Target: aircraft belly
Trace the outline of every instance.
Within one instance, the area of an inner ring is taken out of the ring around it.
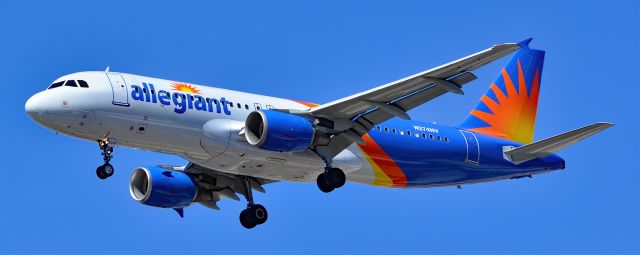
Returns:
[[[243,137],[237,135],[237,132],[231,131],[227,145],[222,144],[214,145],[209,137],[203,139],[203,147],[209,148],[210,156],[206,159],[188,158],[193,162],[212,169],[233,174],[245,175],[275,180],[282,180],[304,182],[315,181],[316,176],[324,170],[324,162],[314,153],[310,151],[293,153],[268,151],[251,145],[246,142]]]
[[[270,155],[259,154],[261,155],[248,154],[246,149],[234,145],[230,145],[226,152],[216,156],[204,160],[195,158],[187,158],[191,161],[202,166],[216,170],[233,174],[252,176],[274,180],[283,180],[301,182],[307,182],[314,181],[318,174],[324,170],[324,163],[320,160],[311,159],[306,156],[296,155],[289,155],[275,152]]]
[[[116,139],[116,144],[133,148],[179,155],[192,157],[205,158],[209,156],[201,146],[199,138],[201,133],[201,129],[191,128],[186,125],[180,125],[174,124],[169,120],[161,118],[161,116],[147,116],[137,119],[131,118],[131,115],[114,113],[105,113],[100,114],[99,121],[105,128],[105,136]]]

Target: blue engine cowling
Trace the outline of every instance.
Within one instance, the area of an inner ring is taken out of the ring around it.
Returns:
[[[245,122],[245,136],[249,144],[257,146],[262,149],[274,151],[287,152],[303,151],[308,149],[312,145],[315,133],[315,130],[310,120],[299,116],[272,110],[267,110],[263,111],[254,111],[249,114]]]
[[[190,176],[184,172],[171,170],[155,167],[139,167],[133,171],[130,181],[130,193],[133,199],[143,204],[156,207],[171,208],[182,208],[187,206],[195,200],[197,187],[196,184]]]

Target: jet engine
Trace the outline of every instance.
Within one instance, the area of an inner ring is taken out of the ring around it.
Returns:
[[[182,208],[187,206],[193,202],[196,198],[197,190],[197,184],[187,173],[155,167],[139,167],[134,170],[130,179],[130,193],[133,199],[143,204],[156,207],[171,208]]]
[[[271,110],[254,111],[249,114],[246,120],[244,129],[246,140],[250,144],[266,150],[285,152],[294,152],[307,150],[312,145],[315,134],[315,130],[311,121],[306,118],[282,112]]]

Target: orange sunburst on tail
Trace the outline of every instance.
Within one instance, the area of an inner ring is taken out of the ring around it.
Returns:
[[[533,136],[539,92],[539,73],[537,70],[533,81],[531,92],[527,94],[527,86],[526,86],[520,63],[518,61],[518,92],[515,87],[508,73],[503,68],[502,73],[506,88],[506,94],[499,88],[495,84],[491,84],[490,88],[497,98],[498,102],[485,95],[480,99],[493,113],[489,113],[473,109],[470,114],[489,124],[491,126],[469,129],[473,131],[525,143],[531,143]]]
[[[502,69],[497,78],[475,108],[460,127],[479,133],[515,141],[526,144],[531,143],[533,139],[536,116],[540,87],[541,75],[544,57],[544,51],[527,49],[526,44],[512,59],[506,67]]]

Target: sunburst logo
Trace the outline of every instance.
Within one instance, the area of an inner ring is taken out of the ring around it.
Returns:
[[[182,92],[196,94],[200,94],[200,89],[199,91],[196,87],[186,83],[178,82],[177,83],[173,83],[171,86],[174,90]]]
[[[508,73],[504,68],[501,73],[506,91],[506,92],[495,84],[491,84],[490,89],[496,97],[497,101],[486,95],[481,98],[481,102],[491,111],[490,113],[476,109],[470,113],[490,125],[486,127],[474,128],[470,130],[477,132],[499,137],[510,139],[523,143],[530,143],[532,142],[538,102],[540,81],[540,70],[536,68],[531,87],[530,92],[528,92],[524,74],[519,59],[517,65],[517,76],[518,90]]]

